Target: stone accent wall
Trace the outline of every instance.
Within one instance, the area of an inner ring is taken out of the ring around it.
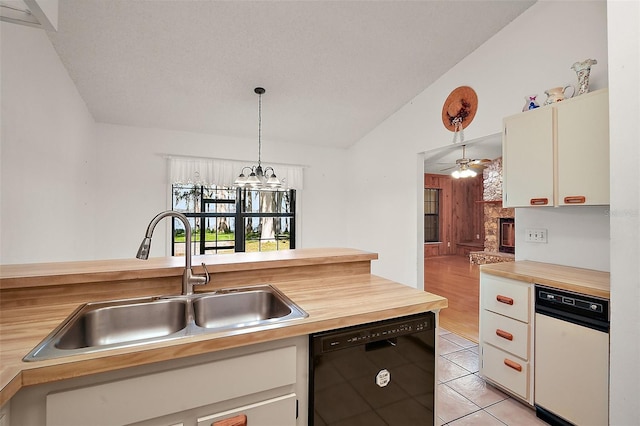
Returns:
[[[470,253],[470,259],[471,263],[479,264],[512,261],[516,258],[513,254],[499,253],[499,218],[515,218],[515,210],[512,208],[502,208],[502,158],[497,158],[483,170],[483,188],[484,214],[484,226],[485,234],[484,251]]]
[[[483,201],[502,201],[502,158],[501,157],[492,161],[483,171]]]
[[[506,262],[514,262],[514,255],[505,253],[491,253],[484,251],[477,251],[469,253],[470,263],[478,265],[495,263]]]

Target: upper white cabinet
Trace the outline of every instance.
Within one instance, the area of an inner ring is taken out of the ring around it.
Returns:
[[[503,139],[503,207],[583,205],[609,205],[609,138],[608,115],[608,89],[602,89],[554,104],[504,118]]]

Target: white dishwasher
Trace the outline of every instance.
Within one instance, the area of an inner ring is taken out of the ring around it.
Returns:
[[[604,426],[608,424],[609,382],[609,300],[547,287],[536,285],[535,308],[535,383],[534,399],[537,416],[552,425]]]

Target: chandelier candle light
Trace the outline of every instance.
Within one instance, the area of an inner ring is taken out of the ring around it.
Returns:
[[[257,166],[247,166],[243,168],[240,174],[235,181],[235,185],[242,187],[248,186],[254,188],[277,188],[281,186],[281,182],[277,177],[273,168],[269,167],[262,168],[261,163],[261,117],[262,103],[261,99],[263,94],[265,93],[265,89],[261,87],[257,87],[253,90],[259,97],[258,147],[258,162]],[[245,176],[244,172],[248,169],[250,172],[249,176]]]

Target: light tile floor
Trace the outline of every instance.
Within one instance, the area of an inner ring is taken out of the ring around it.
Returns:
[[[462,425],[513,426],[546,425],[546,423],[536,417],[534,410],[527,405],[516,400],[487,383],[478,376],[478,344],[440,328],[438,331],[439,355],[438,366],[437,405],[438,425],[464,426]]]

